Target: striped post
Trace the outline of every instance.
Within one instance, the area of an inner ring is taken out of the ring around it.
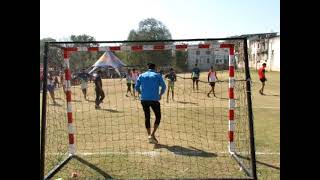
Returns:
[[[64,54],[65,72],[65,77],[66,91],[67,109],[68,128],[69,144],[69,153],[73,155],[74,154],[75,154],[74,130],[73,123],[72,111],[71,98],[71,74],[69,66],[69,51],[68,49],[64,49]]]
[[[235,82],[234,73],[235,75],[234,56],[234,45],[232,44],[222,44],[221,43],[220,48],[228,48],[229,50],[229,86],[228,90],[229,104],[229,108],[228,112],[229,122],[228,136],[229,144],[228,148],[230,153],[236,152],[235,151],[234,135],[235,127],[234,115],[235,105],[234,92]]]

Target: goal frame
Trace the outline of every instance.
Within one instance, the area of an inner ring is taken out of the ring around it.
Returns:
[[[229,55],[229,83],[228,94],[229,102],[228,119],[229,123],[228,138],[229,144],[228,148],[230,154],[244,171],[248,176],[248,178],[231,178],[232,179],[257,179],[256,166],[255,144],[254,139],[253,117],[251,93],[251,80],[249,68],[248,55],[247,38],[218,38],[196,39],[182,39],[160,40],[121,41],[99,41],[77,42],[45,42],[43,62],[43,75],[44,79],[47,79],[48,67],[48,55],[49,47],[53,46],[62,48],[65,67],[66,96],[67,104],[68,133],[69,137],[69,155],[57,165],[46,175],[44,174],[45,164],[45,145],[46,115],[47,81],[43,82],[42,106],[41,119],[40,156],[40,179],[50,179],[65,165],[73,158],[97,171],[99,173],[106,178],[111,178],[107,173],[91,164],[91,163],[77,156],[74,138],[74,132],[71,101],[71,73],[69,67],[69,57],[72,52],[85,51],[91,52],[96,51],[104,51],[108,50],[113,51],[136,51],[159,50],[181,50],[190,48],[194,49],[211,48],[214,46],[217,48],[223,48],[228,49]],[[60,47],[58,44],[85,44],[114,43],[154,43],[165,42],[208,41],[227,41],[229,40],[238,40],[243,42],[246,88],[249,130],[250,156],[251,169],[249,169],[242,164],[241,158],[235,150],[235,145],[233,141],[235,125],[234,120],[234,110],[235,106],[234,93],[234,87],[235,83],[234,74],[235,69],[234,44],[228,43],[221,43],[217,45],[210,44],[186,45],[188,44],[180,45],[146,45],[124,46],[92,47],[86,48],[88,47]],[[205,178],[208,179],[222,179],[220,178]],[[222,178],[225,179],[231,179],[229,178]]]

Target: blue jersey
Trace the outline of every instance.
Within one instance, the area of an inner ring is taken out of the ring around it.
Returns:
[[[200,69],[197,67],[196,67],[192,69],[192,78],[195,77],[199,77],[200,75]]]
[[[176,81],[176,76],[175,72],[171,71],[173,72],[168,73],[170,74],[165,75],[165,78],[167,78],[171,81],[173,82]]]
[[[159,73],[155,72],[155,70],[153,70],[149,69],[148,71],[142,74],[138,77],[137,82],[135,85],[135,89],[141,94],[141,100],[158,101],[160,100],[160,95],[163,95],[166,89],[166,85],[163,79]],[[159,95],[159,89],[161,86],[161,91]]]

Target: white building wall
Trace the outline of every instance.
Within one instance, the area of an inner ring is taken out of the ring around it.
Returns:
[[[228,55],[228,51],[223,49],[191,49],[193,50],[188,50],[188,57],[187,61],[188,67],[189,70],[193,69],[196,63],[197,63],[200,70],[209,70],[211,66],[215,66],[220,67],[224,65],[227,65]],[[197,55],[197,51],[199,52]]]
[[[280,71],[280,36],[278,36],[269,39],[267,44],[267,54],[261,54],[261,52],[259,57],[258,55],[258,51],[261,50],[262,46],[260,42],[258,41],[252,41],[249,43],[248,49],[250,54],[249,59],[249,67],[255,69],[257,69],[261,67],[262,63],[266,63],[267,64],[267,68],[266,69],[270,71]],[[259,43],[259,47],[258,49],[258,45]]]
[[[272,38],[269,41],[269,45],[267,69],[271,71],[280,71],[280,36]]]

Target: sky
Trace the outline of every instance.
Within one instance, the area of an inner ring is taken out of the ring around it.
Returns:
[[[169,30],[173,39],[215,38],[222,38],[230,36],[245,34],[258,33],[280,32],[280,0],[40,0],[40,39],[50,37],[59,41],[66,40],[69,36],[85,34],[92,36],[98,41],[109,41],[126,40],[130,31],[138,29],[139,22],[148,18],[154,18],[163,23]]]

